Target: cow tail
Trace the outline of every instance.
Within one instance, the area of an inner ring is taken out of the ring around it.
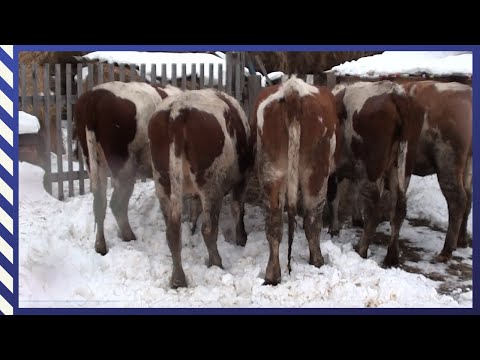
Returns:
[[[95,132],[94,130],[90,130],[85,126],[86,135],[86,139],[88,151],[88,165],[90,181],[91,191],[94,192],[98,189],[99,177],[98,165],[98,161],[97,142]]]
[[[417,124],[419,119],[415,118],[413,99],[406,93],[404,88],[400,85],[396,84],[392,95],[392,99],[396,106],[399,117],[399,122],[398,126],[399,128],[398,135],[399,146],[397,154],[397,166],[398,184],[400,191],[405,192],[406,190],[406,174],[412,172],[407,170],[407,157],[409,149],[409,141],[413,141],[415,132],[419,132],[421,128],[421,124]]]
[[[284,95],[285,103],[288,104],[287,109],[285,123],[288,130],[288,161],[287,184],[287,202],[288,224],[288,271],[291,272],[291,250],[294,236],[295,222],[295,218],[297,206],[298,187],[299,181],[299,166],[300,144],[300,124],[296,117],[300,113],[301,109],[300,99],[295,84],[295,79],[290,79],[288,84],[284,89]]]
[[[183,163],[184,141],[184,135],[183,128],[184,122],[181,115],[174,120],[170,116],[170,125],[169,125],[174,141],[170,144],[169,153],[169,167],[171,191],[170,196],[170,215],[173,222],[180,221],[183,208],[182,195],[183,197]]]

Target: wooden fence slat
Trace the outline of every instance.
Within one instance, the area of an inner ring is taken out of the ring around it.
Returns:
[[[151,74],[150,72],[151,82],[152,84],[156,84],[157,82],[156,76],[157,78],[156,71],[156,64],[151,64]],[[162,75],[162,83],[163,81],[163,73]]]
[[[161,67],[161,84],[162,86],[166,86],[167,82],[167,68],[166,64],[162,64]]]
[[[53,189],[52,191],[51,170],[51,148],[50,127],[50,123],[51,119],[50,114],[50,96],[46,96],[44,100],[45,108],[44,114],[45,124],[45,152],[44,156],[45,162],[45,188],[48,193],[52,195]],[[50,75],[50,65],[45,63],[44,70],[44,93],[48,95],[50,94],[50,81],[49,83]]]
[[[184,90],[186,89],[186,64],[182,64],[181,68],[182,76],[181,85],[181,89]]]
[[[57,132],[56,136],[57,148],[57,172],[62,173],[63,171],[63,156],[62,151],[63,147],[62,134],[62,118],[61,120],[62,112],[62,104],[61,97],[57,97],[56,102],[56,118]],[[61,69],[60,64],[55,64],[55,94],[61,94]],[[58,200],[64,200],[63,185],[63,180],[58,183]]]
[[[192,63],[191,68],[191,89],[194,90],[197,88],[197,76],[196,67],[196,63]]]
[[[86,194],[85,193],[84,184],[84,180],[86,177],[84,173],[84,165],[82,152],[80,148],[80,144],[77,144],[78,149],[77,154],[78,152],[78,158],[80,175],[78,179],[79,181],[79,191],[80,195]],[[81,96],[83,89],[83,81],[82,68],[82,64],[78,63],[80,64],[77,64],[77,96]]]
[[[93,78],[94,76],[94,64],[90,63],[88,65],[88,75],[87,80],[88,78],[87,85],[87,89],[90,90],[93,88],[94,84]]]
[[[66,101],[67,115],[67,147],[68,169],[68,183],[69,189],[68,193],[70,197],[74,196],[74,192],[73,181],[72,177],[73,165],[72,132],[72,106],[70,101],[72,89],[71,64],[66,64],[66,95],[67,103]]]
[[[129,65],[130,69],[130,82],[136,82],[137,80],[137,73],[136,64],[133,64],[133,63]]]
[[[141,64],[140,67],[140,77],[142,82],[146,82],[146,64]]]
[[[209,82],[208,87],[213,88],[214,86],[214,65],[215,64],[211,63],[209,65]]]
[[[261,89],[261,76],[259,75],[250,75],[252,76],[248,76],[247,82],[248,92],[248,105],[246,109],[246,111],[247,117],[253,109],[255,104],[256,100],[258,94]]]
[[[123,64],[119,64],[120,77],[119,78],[121,82],[125,82],[125,65]]]
[[[96,64],[98,69],[97,73],[98,77],[97,80],[97,84],[102,84],[104,81],[104,67],[102,63],[99,62]]]
[[[220,64],[218,66],[218,79],[217,86],[219,91],[223,91],[224,90],[223,83],[223,66],[224,65]]]
[[[175,63],[172,63],[172,68],[171,66],[172,72],[171,81],[171,85],[176,87],[177,85],[177,67]]]
[[[115,79],[114,74],[115,76],[115,72],[114,65],[113,63],[109,63],[108,66],[108,77],[109,81],[114,81]]]
[[[204,65],[202,62],[200,65],[199,88],[202,89],[203,89],[205,84],[204,71]]]
[[[226,55],[226,81],[225,92],[230,95],[232,94],[232,79],[233,75],[232,68],[232,54],[233,53],[229,52]]]
[[[242,72],[240,60],[239,62],[237,58],[237,62],[235,64],[235,69],[236,73],[235,78],[235,97],[238,102],[242,103],[242,90],[243,88],[241,87],[242,83]]]
[[[26,109],[26,77],[27,79],[26,72],[26,65],[22,63],[21,65],[20,63],[20,71],[21,79],[20,79],[22,91],[21,89],[21,106],[23,111],[27,110]]]

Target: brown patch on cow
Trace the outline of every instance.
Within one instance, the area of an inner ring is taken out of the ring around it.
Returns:
[[[162,99],[165,99],[168,95],[162,86],[162,85],[156,83],[154,84],[150,84],[157,92],[160,95]]]
[[[75,115],[76,125],[78,129],[78,136],[84,153],[88,157],[88,149],[86,139],[86,133],[84,129],[94,131],[97,141],[102,147],[112,175],[116,176],[118,172],[123,166],[128,159],[128,144],[134,139],[136,132],[136,107],[132,101],[118,97],[110,91],[102,89],[92,90],[81,95],[75,107]]]
[[[245,127],[237,109],[226,96],[218,91],[216,91],[216,96],[228,105],[229,110],[224,112],[225,122],[226,120],[226,126],[231,138],[236,138],[236,150],[238,157],[239,169],[242,174],[249,168],[250,168],[253,162],[253,155],[249,146]]]
[[[366,167],[367,174],[369,181],[375,181],[383,176],[384,171],[388,168],[392,160],[392,145],[394,141],[397,129],[397,125],[400,121],[396,108],[392,101],[388,101],[389,95],[379,95],[373,96],[366,100],[360,113],[354,113],[352,117],[353,127],[357,134],[361,136],[362,140],[352,137],[351,145],[352,151],[355,157],[363,160]]]
[[[222,154],[225,140],[225,136],[219,123],[215,116],[206,112],[191,108],[192,109],[184,109],[180,110],[180,114],[174,119],[173,128],[175,135],[176,143],[175,152],[178,157],[180,150],[181,152],[179,141],[176,140],[181,136],[183,140],[186,159],[190,165],[190,170],[196,177],[196,181],[199,186],[203,186],[206,182],[205,171],[211,166],[215,159]]]
[[[171,141],[169,125],[169,118],[170,112],[168,111],[160,111],[155,114],[149,122],[148,133],[153,166],[159,172],[160,176],[158,180],[163,187],[166,194],[169,198],[171,191],[171,185],[169,175],[169,149]]]

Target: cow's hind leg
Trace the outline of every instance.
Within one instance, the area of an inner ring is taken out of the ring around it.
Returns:
[[[308,209],[304,217],[304,229],[306,237],[308,241],[310,256],[309,260],[309,264],[313,265],[316,267],[321,267],[324,263],[324,259],[321,252],[320,245],[320,234],[322,227],[322,214],[324,205],[323,201],[322,203],[317,205],[313,209]]]
[[[190,209],[189,216],[191,224],[191,234],[193,235],[195,232],[197,228],[197,223],[202,211],[202,206],[201,201],[198,195],[195,195],[191,197],[190,202]]]
[[[201,229],[204,241],[208,251],[209,257],[208,265],[209,267],[214,265],[223,268],[221,258],[218,251],[217,245],[218,229],[219,217],[222,204],[222,197],[218,197],[212,199],[204,198],[203,204],[204,214],[204,221]]]
[[[466,204],[465,210],[463,216],[462,222],[460,227],[460,231],[457,243],[457,247],[464,248],[468,247],[469,243],[469,237],[467,233],[467,225],[472,205],[472,156],[467,161],[464,173],[464,187],[466,194],[467,199]]]
[[[237,184],[232,188],[231,211],[235,222],[236,232],[236,244],[241,246],[245,246],[247,239],[247,234],[245,229],[244,220],[245,209],[244,206],[244,201],[246,186],[246,181],[244,180]]]
[[[367,259],[367,256],[370,240],[374,235],[376,228],[378,225],[378,208],[380,198],[380,194],[379,189],[377,183],[373,182],[367,182],[361,189],[360,191],[363,198],[365,207],[364,209],[365,221],[361,238],[355,247],[355,249],[360,256]]]
[[[440,187],[447,201],[449,216],[449,221],[448,228],[443,249],[440,254],[436,256],[436,261],[443,262],[447,262],[452,256],[452,252],[457,248],[457,242],[460,231],[460,227],[465,216],[465,212],[467,205],[467,194],[459,176],[455,176],[452,174],[459,173],[441,169],[440,168],[437,174]]]
[[[136,237],[131,228],[128,217],[128,204],[134,188],[135,180],[134,174],[130,174],[129,176],[122,176],[116,179],[113,179],[113,186],[114,188],[110,203],[110,207],[119,227],[122,240],[125,241],[136,240]]]
[[[266,235],[269,245],[269,258],[265,274],[264,285],[278,285],[281,281],[281,272],[279,258],[279,246],[282,240],[283,226],[283,214],[286,185],[283,177],[266,184],[265,183],[264,189],[267,199],[266,218],[265,225]]]
[[[181,255],[182,246],[181,239],[181,214],[172,213],[170,203],[167,197],[160,196],[160,205],[166,224],[166,236],[168,245],[172,256],[173,268],[171,282],[171,287],[175,289],[181,287],[187,287],[187,284],[182,264]]]
[[[328,179],[327,196],[327,202],[329,211],[330,223],[329,229],[328,233],[332,236],[339,236],[340,228],[338,214],[339,207],[340,195],[338,187],[338,179],[336,174],[332,174]]]
[[[398,181],[397,170],[395,167],[389,176],[390,182],[389,186],[390,190],[390,213],[391,235],[391,239],[388,248],[387,254],[384,260],[384,267],[399,266],[399,232],[406,215],[406,194],[399,188]]]
[[[107,202],[107,198],[106,194],[107,190],[107,172],[106,165],[102,164],[99,164],[98,169],[98,176],[96,188],[93,193],[94,199],[93,203],[94,211],[95,221],[97,228],[95,245],[95,249],[98,254],[104,255],[108,252],[104,234],[104,222],[106,214]]]

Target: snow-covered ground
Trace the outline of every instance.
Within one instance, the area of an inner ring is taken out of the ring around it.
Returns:
[[[471,52],[461,51],[385,51],[383,53],[361,58],[353,61],[349,61],[334,67],[330,70],[338,75],[347,75],[367,77],[374,77],[390,75],[418,75],[424,73],[437,76],[448,75],[455,75],[472,76],[473,56]]]
[[[236,246],[232,240],[232,226],[229,207],[224,205],[221,216],[218,246],[223,261],[224,269],[206,266],[207,252],[200,233],[190,234],[188,223],[182,225],[182,259],[189,287],[173,291],[169,286],[172,262],[165,236],[165,225],[154,190],[153,182],[137,183],[129,207],[130,220],[138,241],[122,242],[117,234],[117,227],[111,211],[107,210],[105,233],[109,250],[107,256],[101,256],[94,251],[95,231],[92,209],[93,194],[74,197],[62,202],[47,194],[42,187],[43,170],[27,163],[19,163],[19,307],[154,307],[158,308],[189,307],[287,307],[291,308],[306,307],[324,308],[337,307],[472,307],[472,249],[458,249],[450,264],[435,264],[430,262],[442,248],[445,234],[427,227],[412,226],[407,220],[401,230],[402,264],[400,268],[385,269],[380,266],[386,253],[389,224],[384,222],[379,228],[376,239],[371,246],[368,259],[361,259],[352,248],[359,236],[359,230],[346,227],[341,230],[340,237],[332,238],[323,230],[321,236],[321,247],[326,263],[320,270],[308,264],[308,244],[300,226],[296,230],[292,253],[292,274],[286,271],[287,244],[285,227],[280,252],[282,271],[282,283],[275,287],[262,285],[269,252],[264,229],[264,215],[261,208],[247,205],[245,223],[249,235],[246,247]],[[442,229],[447,225],[447,208],[434,177],[418,178],[413,176],[409,193],[408,219],[427,219]],[[472,232],[471,217],[468,227]]]

